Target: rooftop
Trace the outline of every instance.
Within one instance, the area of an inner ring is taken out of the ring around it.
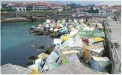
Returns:
[[[35,5],[41,5],[50,7],[51,6],[56,6],[60,7],[58,6],[63,7],[66,5],[60,4],[51,4],[44,2],[40,1],[42,2],[26,2],[22,3],[12,2],[8,3],[8,6],[22,6]]]

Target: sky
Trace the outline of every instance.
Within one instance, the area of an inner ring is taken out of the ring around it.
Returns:
[[[98,5],[106,4],[105,5],[107,4],[108,5],[113,5],[117,4],[118,5],[119,4],[120,6],[121,2],[119,1],[59,1],[61,2],[57,1],[52,1],[52,3],[61,3],[62,4],[69,3],[67,4],[71,3],[75,3],[83,5],[93,4]]]
[[[121,0],[108,1],[102,0],[101,1],[99,0],[95,1],[97,0],[92,1],[92,0],[87,1],[89,0],[79,0],[81,1],[77,0],[57,0],[59,1],[55,0],[1,0],[4,1],[10,1],[8,2],[13,1],[18,1],[16,2],[23,1],[30,1],[28,2],[33,1],[31,2],[38,1],[45,1],[49,3],[60,4],[67,4],[74,3],[84,5],[94,4],[97,5],[105,5],[103,4],[108,5],[121,5]]]

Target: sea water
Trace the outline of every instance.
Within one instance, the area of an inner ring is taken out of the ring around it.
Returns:
[[[39,45],[37,46],[46,45],[52,45],[53,43],[53,39],[52,39],[48,36],[37,36],[30,34],[29,34],[28,30],[32,25],[34,26],[35,24],[35,26],[43,22],[41,21],[36,21],[34,22],[23,22],[7,23],[2,23],[1,26],[1,65],[3,65],[9,63],[10,63],[18,65],[22,65],[27,63],[27,57],[30,56],[34,56],[39,54],[43,52],[44,51],[38,51],[36,47],[32,47],[32,45]]]

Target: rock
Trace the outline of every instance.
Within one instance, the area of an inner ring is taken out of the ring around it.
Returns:
[[[58,37],[57,36],[55,32],[51,34],[50,33],[50,37],[54,38]]]
[[[47,54],[50,54],[54,48],[54,46],[52,46],[48,48],[47,49],[45,53]]]
[[[49,31],[45,31],[44,34],[45,35],[49,35],[51,33]]]
[[[30,28],[29,31],[29,33],[32,33],[30,34],[34,33],[34,28]]]
[[[36,61],[37,57],[38,56],[31,56],[27,57],[28,64],[29,63],[33,63],[35,59]]]
[[[15,18],[6,18],[1,20],[2,23],[11,22],[19,22],[30,21],[30,20],[23,17],[18,18],[14,17]]]
[[[40,47],[37,48],[39,49],[44,49],[44,46],[40,46]]]
[[[45,31],[41,30],[34,33],[37,33],[38,36],[40,36],[44,34],[44,32]]]
[[[84,66],[79,60],[75,60],[77,61],[74,61],[65,65],[63,65],[55,69],[43,72],[43,74],[98,74],[96,72],[88,67]]]
[[[1,67],[1,73],[4,74],[29,74],[33,71],[32,70],[27,68],[16,65],[13,65],[9,63],[10,64],[6,64],[2,66]]]

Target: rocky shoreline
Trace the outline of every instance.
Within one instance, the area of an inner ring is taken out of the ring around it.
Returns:
[[[1,23],[5,23],[12,22],[21,22],[30,21],[32,21],[24,17],[20,17],[18,18],[7,18],[1,19]]]

